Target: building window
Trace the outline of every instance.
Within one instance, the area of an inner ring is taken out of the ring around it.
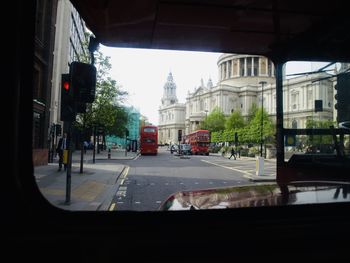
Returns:
[[[223,63],[222,66],[222,79],[225,79],[226,77],[226,63]]]
[[[252,74],[252,57],[248,57],[247,60],[247,76],[251,76]]]
[[[232,72],[232,76],[237,76],[238,74],[238,70],[237,59],[235,59],[234,61],[233,59]]]
[[[240,58],[240,76],[244,76],[244,75],[245,69],[244,71],[245,63],[245,59],[244,58]]]
[[[299,93],[296,92],[291,94],[291,99],[292,109],[295,110],[299,107],[298,106]]]
[[[254,58],[253,73],[254,76],[258,76],[259,59],[260,58],[256,57]]]
[[[230,78],[231,76],[231,70],[232,72],[231,65],[231,61],[228,61],[227,64],[228,69],[227,70],[227,78]]]
[[[266,75],[266,58],[262,58],[260,59],[261,63],[260,74],[262,75]]]

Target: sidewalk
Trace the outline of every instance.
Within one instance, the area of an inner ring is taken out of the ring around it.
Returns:
[[[44,197],[53,205],[65,210],[108,210],[111,201],[119,186],[117,182],[119,177],[122,173],[126,166],[118,162],[118,160],[127,160],[134,159],[139,153],[129,152],[125,155],[125,150],[111,150],[109,160],[107,150],[99,153],[95,152],[95,163],[93,163],[93,157],[92,150],[88,150],[84,156],[83,169],[83,173],[80,173],[80,161],[81,151],[74,151],[72,158],[71,187],[70,204],[66,204],[66,190],[67,180],[66,171],[63,170],[58,173],[58,156],[53,162],[47,165],[34,167],[34,174],[39,188]]]
[[[254,182],[275,182],[276,180],[276,175],[257,175],[249,173],[247,173],[242,176]],[[239,157],[237,156],[236,160],[248,160],[246,161],[256,162],[256,157],[247,157],[243,156]],[[229,159],[227,158],[231,155],[229,154],[224,155],[226,156],[222,156],[221,153],[210,153],[210,155],[211,155],[224,158],[228,160],[230,160],[237,161],[232,158],[233,159]],[[273,163],[271,164],[276,163],[276,159],[272,158],[274,159],[264,159],[264,162]]]

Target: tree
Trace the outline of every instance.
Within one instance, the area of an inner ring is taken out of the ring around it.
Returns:
[[[261,117],[263,120],[263,127],[262,133],[263,137],[262,138],[264,142],[266,138],[270,138],[273,137],[275,128],[274,127],[272,120],[269,118],[268,113],[264,110],[258,109],[260,110],[257,110],[254,116],[250,122],[249,123],[246,130],[247,134],[246,140],[252,143],[259,143],[261,140]]]
[[[333,143],[333,139],[332,135],[310,135],[306,141],[306,143],[309,145],[319,145],[319,146],[323,144],[331,144]],[[335,125],[335,122],[334,122],[330,120],[320,121],[322,120],[312,120],[308,119],[306,123],[306,128],[311,129],[323,128],[327,128],[327,130],[330,126]]]
[[[126,97],[127,93],[121,89],[121,86],[118,86],[116,81],[109,77],[109,73],[112,67],[110,61],[110,57],[104,55],[98,49],[95,53],[95,66],[97,71],[96,92],[94,103],[87,105],[87,113],[78,113],[75,125],[76,128],[82,131],[87,129],[91,131],[94,126],[103,127],[105,136],[106,134],[120,136],[120,131],[125,129],[127,123],[125,120],[125,111],[119,105]],[[82,54],[80,58],[82,62],[89,63],[90,57],[86,54]],[[85,43],[86,47],[89,44]]]
[[[257,104],[255,103],[254,102],[248,112],[247,123],[248,121],[248,123],[252,121],[252,120],[255,116],[256,115],[258,110],[259,110]]]
[[[239,111],[234,111],[228,118],[225,123],[225,127],[227,130],[243,128],[245,125],[244,117],[242,116],[241,111],[237,110]]]
[[[222,110],[217,107],[204,119],[200,126],[201,129],[206,129],[210,131],[210,132],[221,131],[225,129],[225,124],[226,118]]]

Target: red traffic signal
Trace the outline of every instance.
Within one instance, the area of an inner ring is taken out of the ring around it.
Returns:
[[[71,88],[71,79],[70,74],[62,74],[61,79],[61,115],[60,113],[61,118],[59,118],[63,121],[75,121],[76,113],[76,107],[74,101],[74,96],[73,91]]]
[[[63,84],[63,88],[67,91],[69,91],[70,85],[71,84],[67,81],[64,81]]]

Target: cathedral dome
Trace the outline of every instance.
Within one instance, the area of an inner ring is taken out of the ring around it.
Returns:
[[[266,81],[269,83],[274,83],[275,75],[275,70],[272,61],[265,57],[256,55],[230,54],[222,54],[218,59],[217,66],[218,64],[219,74],[218,78],[220,83],[223,84],[234,85],[232,82],[233,79],[238,86],[241,81],[242,84],[247,82],[247,78],[250,78],[249,82],[254,85],[257,85],[261,80]]]

